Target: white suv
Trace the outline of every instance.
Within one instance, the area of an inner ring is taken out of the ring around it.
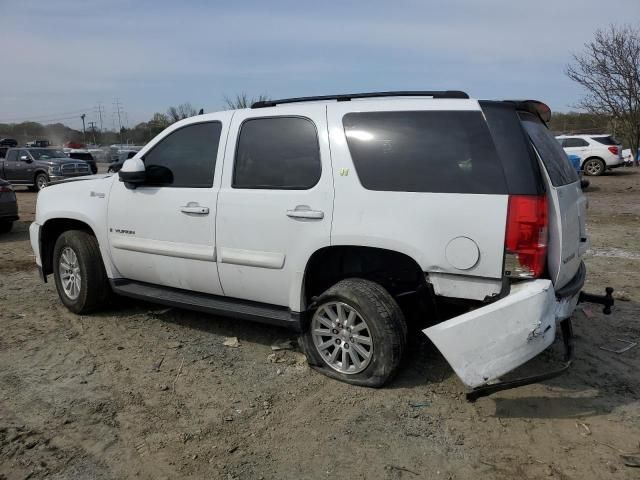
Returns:
[[[580,156],[582,169],[586,175],[595,176],[602,175],[608,169],[617,168],[624,165],[624,160],[622,156],[622,145],[618,142],[610,135],[602,134],[604,135],[562,135],[556,137],[564,149],[566,153]]]
[[[105,175],[53,185],[40,193],[35,221],[30,228],[32,246],[43,277],[53,274],[61,301],[73,312],[84,314],[104,305],[111,293],[207,312],[290,327],[301,332],[301,343],[311,365],[329,376],[357,385],[381,386],[398,371],[415,318],[465,384],[475,389],[469,399],[514,385],[489,383],[545,350],[554,340],[559,321],[569,348],[570,319],[586,276],[582,257],[587,248],[584,199],[576,172],[544,124],[551,112],[541,102],[477,101],[460,91],[436,92],[389,92],[260,102],[247,109],[201,115],[175,123],[150,142],[115,175]],[[518,386],[545,377],[520,380]]]

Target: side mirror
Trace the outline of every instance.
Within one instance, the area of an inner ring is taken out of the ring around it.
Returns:
[[[20,161],[23,161],[27,163],[31,163],[33,161],[30,158],[30,157],[24,155],[20,157]]]
[[[125,186],[130,189],[134,189],[139,185],[144,183],[146,179],[146,172],[144,162],[139,158],[132,158],[125,161],[118,173],[120,181],[125,183]]]

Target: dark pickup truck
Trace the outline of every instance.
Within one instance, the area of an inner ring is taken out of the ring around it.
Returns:
[[[61,150],[53,148],[11,148],[7,150],[5,158],[0,158],[0,178],[16,186],[20,185],[27,186],[37,191],[48,185],[49,183],[73,177],[91,175],[90,166],[84,161],[70,158]]]

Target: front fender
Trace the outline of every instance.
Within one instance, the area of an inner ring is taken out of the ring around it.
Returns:
[[[93,232],[97,239],[107,274],[112,279],[116,273],[115,269],[110,259],[107,240],[107,218],[108,198],[112,183],[112,177],[91,179],[85,181],[51,185],[39,192],[37,201],[35,223],[45,228],[48,222],[58,219],[74,220],[86,224]]]

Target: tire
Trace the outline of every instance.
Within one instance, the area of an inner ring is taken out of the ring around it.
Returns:
[[[13,221],[0,221],[0,233],[9,233],[11,230],[13,225]]]
[[[115,170],[114,169],[110,167],[109,169],[108,167],[107,173],[115,173]]]
[[[583,171],[585,175],[592,176],[599,176],[603,175],[606,170],[606,166],[603,160],[596,158],[590,158],[584,162],[583,167]]]
[[[38,174],[37,174],[34,180],[34,189],[35,191],[39,191],[46,187],[48,185],[49,181],[49,177],[44,173],[40,173]]]
[[[407,325],[402,311],[392,296],[380,285],[372,281],[356,278],[341,280],[323,293],[316,301],[312,316],[301,337],[301,343],[309,363],[313,368],[330,377],[350,384],[371,387],[381,387],[395,375],[401,363],[407,344]]]
[[[53,257],[53,268],[56,287],[62,303],[71,311],[78,314],[85,314],[97,309],[105,304],[111,293],[110,287],[99,249],[97,239],[92,235],[84,231],[76,230],[72,230],[62,233],[55,243]],[[74,279],[80,278],[79,282],[72,281],[70,285],[68,280],[63,284],[63,278],[68,279],[70,275]],[[66,264],[67,268],[62,264]]]

